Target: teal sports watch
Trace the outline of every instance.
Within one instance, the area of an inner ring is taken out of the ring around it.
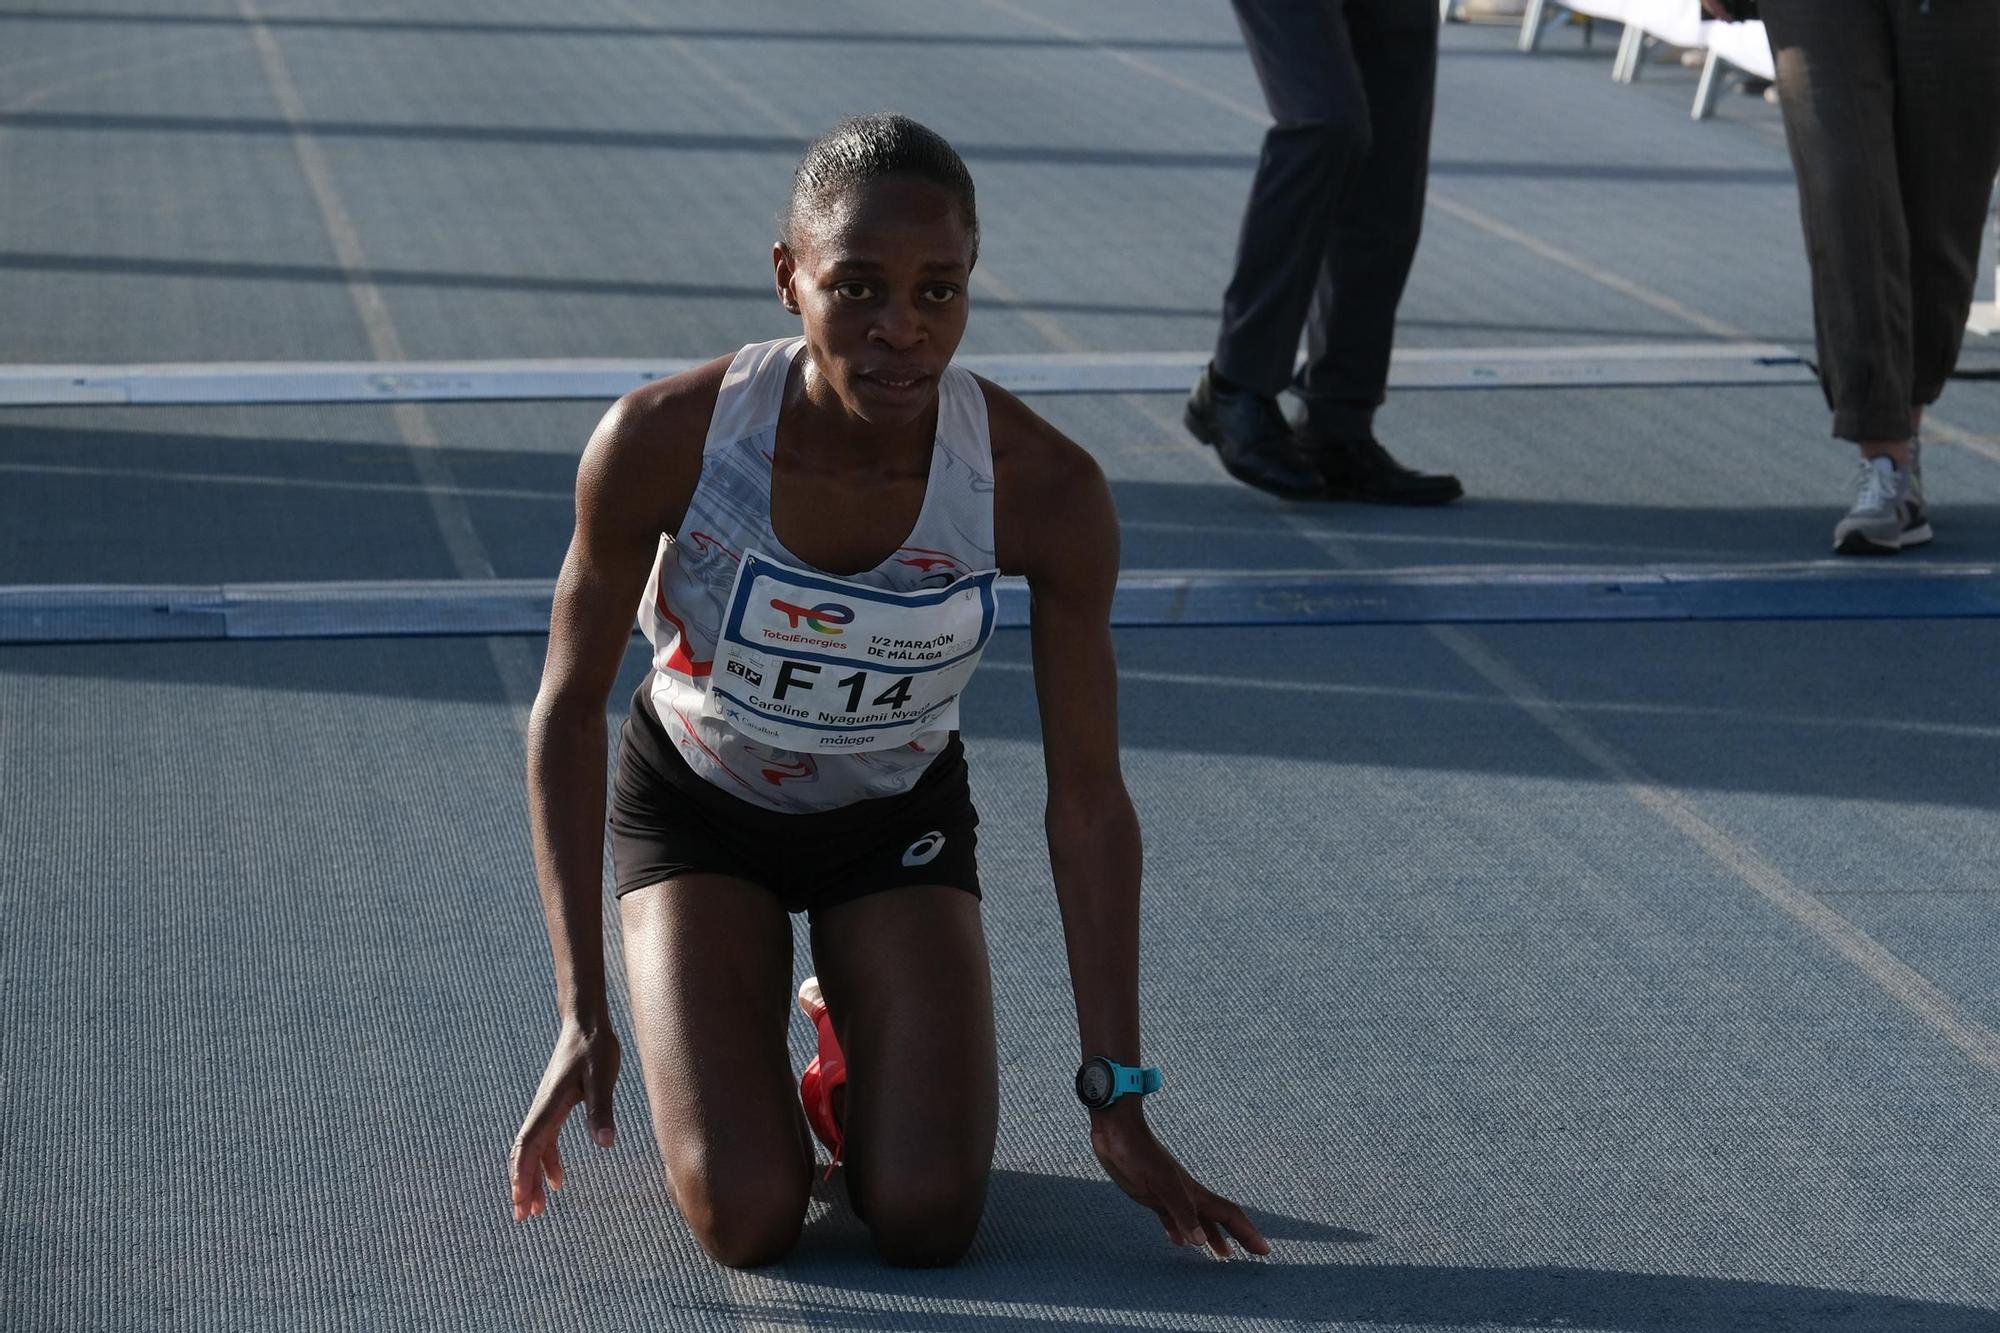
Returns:
[[[1075,1077],[1076,1094],[1085,1107],[1093,1111],[1105,1110],[1127,1093],[1142,1096],[1158,1091],[1162,1085],[1161,1071],[1155,1067],[1139,1067],[1122,1065],[1103,1057],[1092,1057],[1080,1066]]]

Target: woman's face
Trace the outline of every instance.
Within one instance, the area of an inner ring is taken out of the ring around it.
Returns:
[[[920,178],[895,175],[854,187],[799,223],[795,244],[774,246],[777,287],[785,307],[799,314],[815,369],[850,413],[885,427],[914,421],[932,408],[940,378],[964,334],[973,248],[960,207],[951,192]]]

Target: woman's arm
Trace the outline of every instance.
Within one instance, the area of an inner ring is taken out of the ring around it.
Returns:
[[[1118,751],[1116,669],[1108,621],[1118,562],[1118,537],[1108,490],[1094,463],[1084,455],[1047,478],[1043,501],[1044,533],[1029,545],[1022,570],[1030,582],[1034,675],[1043,736],[1047,792],[1044,819],[1077,1011],[1081,1059],[1100,1055],[1126,1065],[1142,1064],[1138,996],[1139,912],[1142,854],[1139,825],[1122,778]],[[1139,1107],[1136,1097],[1118,1104]]]
[[[607,1147],[616,1139],[611,1097],[621,1054],[608,1018],[602,919],[602,878],[607,750],[606,703],[631,637],[634,617],[662,533],[677,530],[698,477],[702,444],[725,360],[633,393],[608,411],[583,454],[578,470],[575,532],[557,582],[546,661],[527,733],[527,798],[540,894],[553,962],[560,1029],[555,1049],[513,1148],[510,1169],[516,1220],[544,1211],[543,1175],[558,1188],[563,1177],[556,1136],[571,1110],[582,1102],[593,1140]]]
[[[1118,747],[1116,666],[1109,623],[1119,559],[1118,525],[1107,485],[1093,458],[1010,397],[988,388],[996,465],[996,544],[1002,569],[1027,576],[1031,598],[1032,649],[1047,776],[1045,823],[1077,1013],[1081,1058],[1102,1056],[1125,1065],[1142,1065],[1139,1007],[1139,914],[1142,850],[1138,821],[1122,778]],[[1140,1096],[1125,1096],[1105,1110],[1090,1112],[1092,1148],[1112,1179],[1137,1201],[1153,1209],[1175,1243],[1202,1243],[1227,1255],[1229,1234],[1258,1254],[1269,1247],[1239,1206],[1204,1189],[1151,1134]]]

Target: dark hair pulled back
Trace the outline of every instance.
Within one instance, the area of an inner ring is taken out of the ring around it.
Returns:
[[[790,199],[780,219],[780,236],[788,246],[797,242],[802,224],[809,230],[812,218],[830,203],[855,188],[885,177],[904,175],[926,180],[950,193],[957,201],[976,258],[979,235],[973,180],[961,157],[941,135],[900,114],[878,114],[846,118],[808,145],[796,169]]]

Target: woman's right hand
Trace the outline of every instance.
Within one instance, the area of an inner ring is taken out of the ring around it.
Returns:
[[[553,1053],[511,1151],[509,1166],[514,1217],[517,1222],[544,1212],[547,1204],[544,1176],[548,1187],[561,1188],[564,1176],[558,1146],[559,1131],[571,1111],[582,1102],[591,1139],[605,1149],[616,1143],[611,1097],[621,1062],[620,1046],[608,1018],[587,1027],[574,1018],[566,1018],[558,1036]]]

